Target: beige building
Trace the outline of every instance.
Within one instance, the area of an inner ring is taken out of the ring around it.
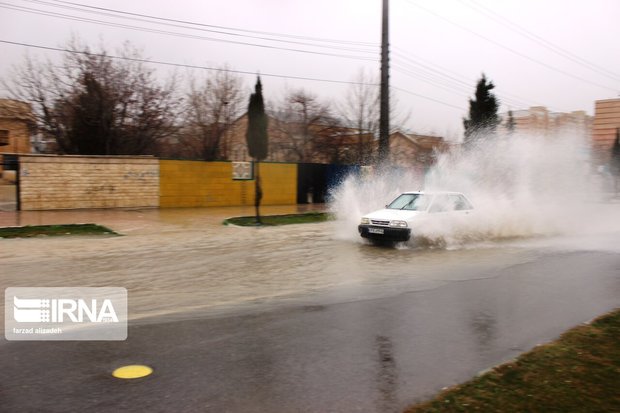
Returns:
[[[596,163],[600,164],[604,164],[608,162],[617,132],[620,127],[620,99],[610,99],[606,100],[600,100],[595,102],[595,112],[592,135],[592,151],[596,159]]]
[[[31,107],[28,103],[9,99],[0,99],[0,153],[32,153],[30,138],[34,129],[34,118]]]
[[[525,110],[517,110],[512,112],[513,117],[515,124],[515,132],[518,133],[548,136],[553,136],[567,131],[579,133],[589,137],[592,131],[593,117],[588,115],[585,111],[575,111],[567,113],[559,112],[552,112],[543,106],[535,106]],[[501,115],[501,124],[500,131],[507,132],[508,113]]]
[[[400,132],[395,132],[390,137],[390,159],[392,164],[399,167],[410,169],[420,176],[423,176],[434,163],[436,159],[436,153],[445,151],[451,146],[440,137],[414,134],[407,134]]]
[[[268,161],[279,162],[342,163],[355,164],[361,159],[371,162],[378,150],[378,141],[369,133],[360,133],[355,129],[329,125],[311,125],[309,133],[313,137],[312,141],[304,142],[296,125],[280,121],[270,116],[268,129],[269,139],[269,152]],[[390,137],[390,155],[392,164],[401,167],[418,169],[424,172],[434,161],[434,151],[443,151],[449,146],[441,137],[395,132]],[[248,116],[244,115],[236,121],[226,135],[221,144],[227,154],[227,158],[234,161],[250,161],[245,136]]]

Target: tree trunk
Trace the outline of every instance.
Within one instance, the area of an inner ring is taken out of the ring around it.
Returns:
[[[262,197],[262,191],[260,183],[259,166],[259,161],[257,160],[255,164],[256,166],[255,189],[255,204],[256,218],[256,222],[257,226],[262,224],[260,217],[260,215],[259,208]]]

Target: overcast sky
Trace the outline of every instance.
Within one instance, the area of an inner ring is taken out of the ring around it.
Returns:
[[[542,105],[554,111],[584,110],[593,115],[595,100],[620,97],[620,0],[390,0],[391,84],[401,112],[410,114],[406,127],[421,133],[434,133],[453,138],[462,134],[462,123],[477,80],[483,72],[493,81],[504,112]],[[328,81],[351,82],[362,68],[379,73],[379,47],[381,31],[381,0],[179,0],[175,1],[139,0],[128,1],[106,0],[0,0],[0,40],[49,47],[62,47],[73,33],[94,46],[102,42],[112,51],[127,39],[140,48],[149,59],[187,65],[219,67],[225,64],[233,70],[262,74],[265,95],[268,100],[278,100],[286,88],[304,88],[329,101],[342,101],[350,85]],[[26,52],[33,56],[58,57],[58,52],[0,42],[0,76],[6,76],[12,63],[21,61]],[[253,86],[255,75],[243,75],[248,91]],[[187,22],[157,21],[137,14]],[[158,72],[167,73],[171,67],[156,65]],[[98,21],[68,20],[68,16]],[[302,80],[294,78],[313,78],[321,81]]]

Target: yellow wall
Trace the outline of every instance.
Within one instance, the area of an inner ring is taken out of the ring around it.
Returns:
[[[253,205],[254,201],[254,188],[255,182],[251,180],[232,180],[232,162],[212,162],[160,160],[160,207],[199,207]],[[297,166],[293,164],[260,163],[260,172],[263,194],[262,205],[288,205],[296,203],[297,180]]]

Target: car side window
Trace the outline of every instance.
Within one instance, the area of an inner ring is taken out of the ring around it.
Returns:
[[[473,209],[471,205],[464,196],[460,195],[453,195],[454,201],[453,199],[454,205],[454,210],[460,211],[461,210],[468,210]]]
[[[430,213],[435,213],[444,212],[448,210],[449,201],[446,195],[439,195],[437,196],[436,196],[429,210]]]
[[[456,194],[451,194],[449,195],[440,195],[436,196],[430,209],[429,208],[429,212],[434,213],[452,211],[457,211],[468,210],[473,209],[471,205],[464,196]]]

